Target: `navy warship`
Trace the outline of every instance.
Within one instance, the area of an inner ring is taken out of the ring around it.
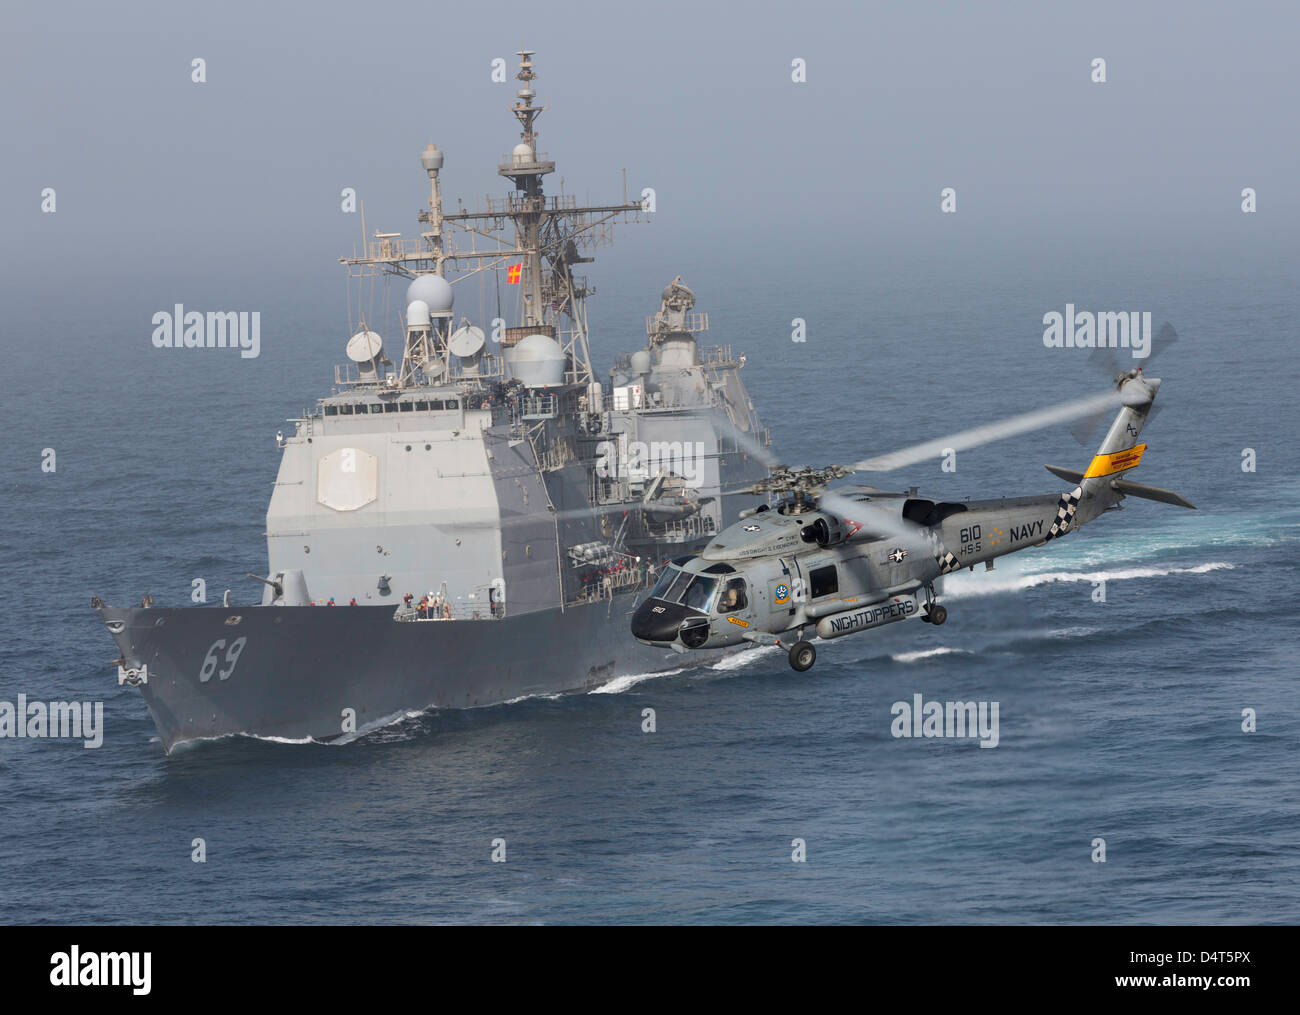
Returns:
[[[346,738],[414,711],[490,705],[528,696],[593,689],[621,676],[704,664],[722,655],[687,656],[635,642],[627,618],[670,560],[696,553],[753,501],[747,489],[770,473],[761,450],[771,442],[740,379],[745,357],[699,342],[709,323],[679,276],[662,292],[658,311],[647,317],[645,346],[621,357],[604,381],[592,371],[585,301],[596,291],[579,269],[619,222],[635,222],[645,210],[638,201],[589,206],[542,186],[556,165],[538,150],[532,51],[522,50],[514,113],[521,138],[496,170],[513,188],[481,210],[444,211],[440,180],[444,153],[430,144],[420,159],[431,189],[417,238],[376,231],[345,263],[351,284],[406,285],[401,360],[386,356],[383,337],[359,317],[330,392],[276,437],[283,454],[266,517],[267,569],[248,576],[260,583],[260,603],[163,607],[146,595],[139,606],[119,608],[91,601],[119,648],[118,681],[139,688],[167,752],[181,742],[239,734],[304,741]],[[455,298],[470,279],[501,281],[515,306],[490,321],[456,315]]]

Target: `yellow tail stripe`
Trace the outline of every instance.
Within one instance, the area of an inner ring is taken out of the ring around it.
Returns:
[[[1102,477],[1134,468],[1139,464],[1144,452],[1147,448],[1147,444],[1140,444],[1133,448],[1109,454],[1095,456],[1084,475],[1084,479]]]

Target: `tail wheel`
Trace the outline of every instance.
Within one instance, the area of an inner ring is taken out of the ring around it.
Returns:
[[[806,641],[799,641],[789,650],[789,659],[791,667],[798,672],[804,672],[812,667],[816,658],[816,651],[813,645]]]
[[[947,615],[947,611],[945,607],[935,603],[930,610],[927,619],[936,626],[941,625],[946,621]]]

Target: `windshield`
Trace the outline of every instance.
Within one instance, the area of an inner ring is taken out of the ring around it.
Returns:
[[[669,566],[663,573],[650,592],[650,597],[661,598],[666,598],[666,593],[673,581],[681,572],[679,568]]]
[[[691,608],[706,612],[710,609],[716,592],[717,582],[715,578],[691,574],[671,566],[664,573],[651,591],[650,596],[674,603],[680,603]]]
[[[681,601],[687,607],[707,612],[711,607],[718,581],[713,577],[697,576],[686,589],[685,594]]]

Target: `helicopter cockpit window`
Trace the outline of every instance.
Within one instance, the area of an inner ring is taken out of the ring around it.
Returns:
[[[736,578],[728,581],[719,599],[718,612],[724,614],[736,612],[747,608],[746,582],[742,579]]]
[[[700,575],[697,575],[687,588],[682,599],[682,604],[688,607],[705,612],[711,608],[717,585],[717,579]]]
[[[666,599],[668,590],[676,578],[681,575],[682,571],[678,568],[669,566],[662,574],[648,595],[655,598]]]
[[[651,591],[649,596],[673,603],[680,603],[691,608],[705,612],[711,608],[717,585],[717,579],[711,577],[691,574],[671,565],[664,573]]]

